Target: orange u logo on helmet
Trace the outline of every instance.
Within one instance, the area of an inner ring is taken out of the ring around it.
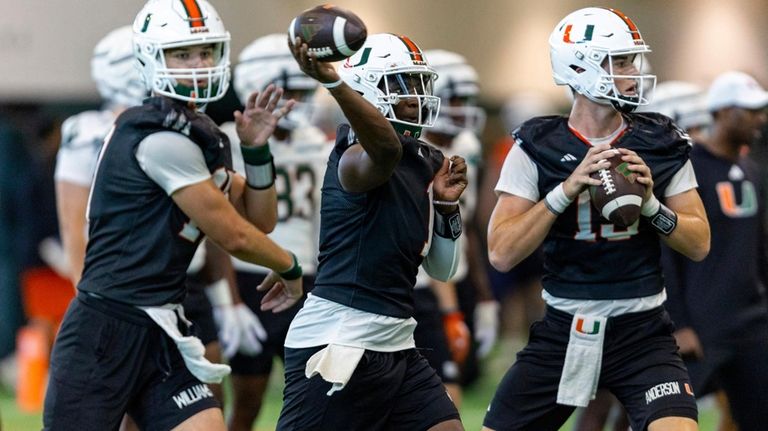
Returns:
[[[594,25],[586,25],[585,33],[582,39],[578,41],[571,40],[571,31],[573,26],[572,24],[568,24],[565,29],[563,39],[564,43],[582,43],[587,41],[591,41],[593,36],[594,30]]]

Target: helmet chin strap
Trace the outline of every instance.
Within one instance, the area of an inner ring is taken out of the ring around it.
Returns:
[[[637,108],[637,104],[627,103],[615,100],[610,100],[613,107],[619,112],[627,114],[633,112]],[[637,97],[633,97],[621,96],[622,98],[632,99],[638,99]]]

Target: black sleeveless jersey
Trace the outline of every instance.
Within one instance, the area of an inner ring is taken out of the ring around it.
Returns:
[[[117,119],[112,133],[105,142],[93,183],[89,205],[89,240],[87,245],[84,272],[77,289],[129,304],[150,306],[182,302],[185,292],[186,270],[197,247],[204,235],[175,204],[170,196],[142,170],[135,156],[138,145],[146,136],[159,132],[171,131],[183,134],[200,146],[208,168],[223,191],[228,190],[231,159],[228,139],[208,117],[168,98],[150,98],[141,106],[128,109]]]
[[[665,247],[662,252],[669,299],[666,306],[678,327],[692,326],[704,342],[716,342],[762,336],[768,331],[768,317],[764,281],[768,265],[765,254],[764,207],[764,190],[756,163],[746,158],[733,162],[716,156],[701,145],[696,144],[691,153],[691,159],[697,175],[699,190],[711,227],[711,246],[709,255],[702,262],[693,262]]]
[[[642,216],[635,225],[622,229],[605,220],[591,204],[588,191],[585,191],[558,217],[543,243],[545,273],[542,286],[555,297],[582,299],[621,299],[648,296],[662,291],[663,283],[659,262],[660,254],[660,241],[657,234]],[[568,126],[566,117],[551,116],[531,119],[513,133],[515,139],[537,167],[539,196],[543,197],[556,186],[567,178],[586,155],[590,144],[575,134]],[[660,114],[645,113],[625,115],[627,129],[611,145],[617,148],[626,148],[635,151],[651,169],[654,181],[654,193],[662,202],[665,190],[673,176],[687,162],[690,145],[688,138],[670,119]]]
[[[400,136],[404,154],[388,181],[374,189],[363,193],[350,193],[344,190],[338,178],[338,164],[342,155],[354,141],[348,125],[342,125],[338,131],[335,148],[330,154],[322,190],[319,264],[313,294],[329,300],[372,313],[403,318],[411,317],[413,313],[412,290],[431,235],[430,222],[432,208],[430,186],[444,159],[443,154],[435,148],[413,138]]]

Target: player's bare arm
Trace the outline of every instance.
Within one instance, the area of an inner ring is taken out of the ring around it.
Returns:
[[[89,193],[89,188],[67,181],[56,181],[57,206],[59,217],[59,225],[63,244],[69,266],[69,277],[75,287],[79,281],[83,270],[86,245],[86,239],[84,235],[86,227],[86,210]]]
[[[702,261],[709,254],[711,236],[708,219],[701,199],[696,189],[692,189],[685,192],[665,198],[665,204],[677,214],[677,228],[668,236],[660,235],[664,242],[673,249],[695,261]]]
[[[278,101],[282,98],[283,89],[270,85],[261,92],[256,91],[250,95],[246,102],[243,112],[235,111],[234,115],[237,133],[240,139],[241,147],[250,149],[263,148],[274,131],[279,119],[289,113],[296,102],[290,101],[277,110]],[[235,174],[230,200],[241,212],[244,216],[261,230],[265,232],[271,232],[277,224],[277,202],[276,191],[273,183],[268,187],[262,188],[248,187],[245,180]]]
[[[365,192],[387,181],[402,156],[402,146],[393,127],[377,109],[351,88],[343,83],[328,89],[341,108],[354,131],[358,143],[349,148],[342,157],[339,164],[339,176],[343,187],[349,192]],[[317,61],[315,54],[308,52],[307,45],[298,38],[291,45],[292,52],[303,71],[320,82],[326,84],[338,82],[340,78],[334,67],[329,63]]]
[[[179,189],[171,195],[173,200],[191,220],[213,241],[228,253],[240,259],[270,268],[276,273],[283,273],[294,267],[294,256],[276,244],[261,231],[239,215],[211,179]],[[287,307],[298,301],[302,294],[301,277],[291,280],[279,279],[269,286],[265,285],[262,289],[276,289],[275,294],[284,300],[280,302]]]
[[[710,229],[703,203],[698,193],[694,188],[685,192],[665,198],[666,206],[677,214],[677,225],[670,235],[660,235],[663,241],[673,249],[695,261],[702,261],[710,251]],[[641,158],[633,151],[622,148],[622,159],[630,163],[628,168],[638,174],[637,181],[646,186],[646,193],[643,199],[644,203],[651,199],[653,194],[653,179],[650,169]]]
[[[518,196],[502,193],[499,197],[489,222],[488,235],[488,249],[490,262],[498,271],[508,271],[532,253],[543,241],[557,217],[546,205],[544,199],[536,203]],[[567,200],[572,201],[590,185],[600,185],[600,181],[590,177],[591,173],[610,166],[606,159],[612,155],[612,150],[608,144],[592,146],[582,161],[562,184],[562,190]]]

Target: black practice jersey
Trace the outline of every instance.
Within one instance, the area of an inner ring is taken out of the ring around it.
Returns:
[[[77,289],[129,304],[150,306],[182,302],[185,292],[185,274],[194,253],[203,235],[160,186],[147,176],[140,166],[135,155],[139,143],[152,133],[172,131],[185,135],[201,148],[207,167],[223,190],[228,190],[231,161],[228,139],[206,115],[192,110],[185,105],[166,98],[150,98],[143,105],[125,111],[116,121],[114,130],[108,137],[102,150],[91,193],[89,205],[89,235],[83,276]]]
[[[768,317],[765,294],[764,275],[768,268],[765,253],[765,235],[763,223],[764,194],[756,164],[746,158],[733,162],[716,156],[701,145],[695,145],[691,157],[699,185],[699,190],[711,227],[711,246],[709,255],[702,262],[693,262],[665,247],[663,260],[669,295],[667,306],[678,327],[692,326],[704,341],[725,342],[757,336],[765,336]]]
[[[543,285],[548,292],[556,297],[579,299],[622,299],[648,296],[661,292],[663,283],[659,261],[660,247],[658,235],[643,217],[629,228],[619,228],[603,218],[591,204],[589,193],[585,191],[559,216],[543,242],[543,251],[545,255]],[[568,128],[568,117],[550,116],[531,119],[514,132],[515,139],[536,166],[538,174],[538,191],[541,198],[569,176],[587,153],[590,144]],[[645,113],[625,115],[628,128],[611,144],[617,148],[626,148],[635,151],[651,169],[654,181],[654,194],[663,200],[664,192],[673,177],[688,159],[690,144],[688,138],[666,117],[659,114]]]
[[[319,266],[313,294],[364,311],[402,318],[412,317],[413,311],[412,291],[418,270],[426,253],[431,234],[430,223],[432,210],[431,195],[431,184],[444,159],[443,154],[437,149],[413,138],[400,136],[404,154],[388,181],[376,188],[364,193],[350,193],[343,190],[338,177],[338,164],[342,154],[355,142],[348,125],[339,127],[335,148],[330,155],[322,189]]]

